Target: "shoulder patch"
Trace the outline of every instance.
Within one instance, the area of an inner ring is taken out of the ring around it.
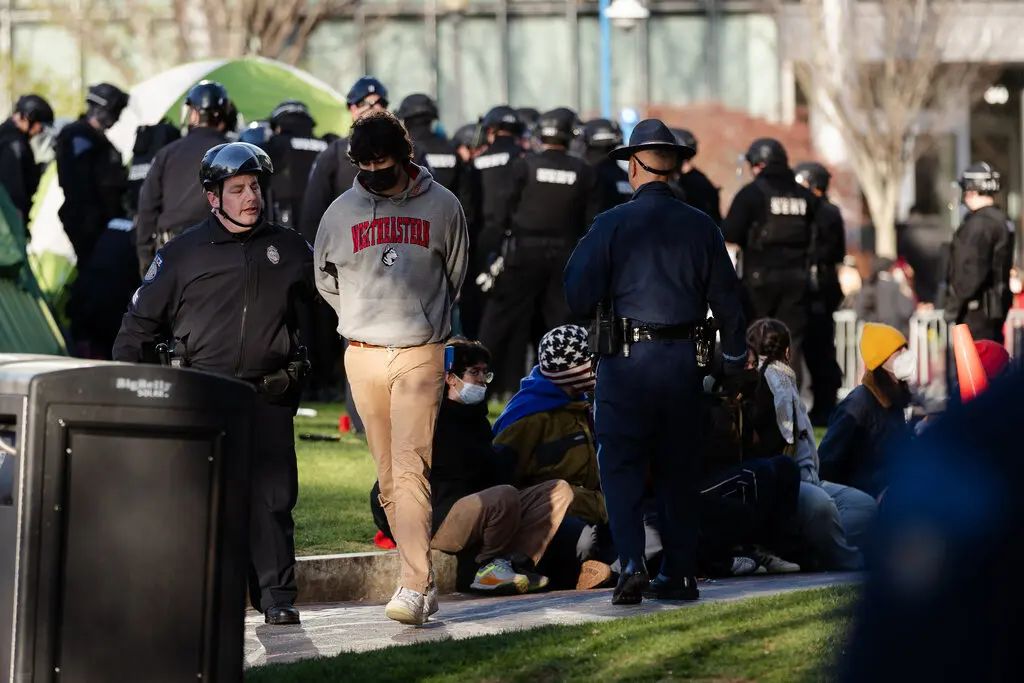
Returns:
[[[77,136],[72,139],[72,149],[74,156],[78,157],[89,150],[93,148],[93,143],[85,137]]]
[[[150,283],[156,278],[163,264],[163,260],[161,255],[157,254],[146,273],[143,279],[143,283]]]

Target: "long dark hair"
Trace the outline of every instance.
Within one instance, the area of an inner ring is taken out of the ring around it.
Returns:
[[[747,330],[746,342],[748,350],[752,352],[758,361],[757,369],[762,376],[768,365],[776,361],[786,362],[786,357],[791,345],[791,334],[787,326],[779,320],[771,318],[764,318],[754,322]]]

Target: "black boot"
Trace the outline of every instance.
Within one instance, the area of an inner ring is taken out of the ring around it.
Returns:
[[[268,609],[265,614],[265,623],[273,625],[296,625],[300,624],[300,616],[298,610],[293,606],[289,604],[279,604]]]
[[[688,601],[694,601],[700,599],[695,576],[691,576],[679,578],[670,578],[660,573],[643,592],[643,597],[650,599]]]
[[[649,576],[644,561],[640,560],[630,560],[626,565],[625,569],[620,573],[618,582],[612,596],[612,604],[619,605],[632,605],[641,603],[643,594],[649,583]]]

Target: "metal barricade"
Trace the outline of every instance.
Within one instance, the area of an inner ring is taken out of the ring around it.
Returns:
[[[839,399],[843,398],[859,384],[863,371],[863,365],[859,349],[860,334],[864,324],[859,320],[853,310],[840,310],[833,314],[835,325],[835,342],[837,361],[842,373],[843,380],[839,392]]]
[[[1024,369],[1024,309],[1010,309],[1004,329],[1005,335],[1005,345],[1013,360],[1013,366],[1018,369]]]
[[[911,317],[909,327],[908,348],[916,354],[917,362],[914,375],[910,381],[911,385],[928,398],[940,401],[945,399],[948,393],[947,381],[948,341],[948,330],[943,310],[916,311]]]

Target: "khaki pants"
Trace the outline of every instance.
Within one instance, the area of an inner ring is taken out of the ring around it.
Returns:
[[[349,345],[345,353],[345,368],[357,410],[363,421],[370,450],[375,461],[380,488],[380,500],[395,538],[401,561],[401,585],[424,594],[428,587],[430,574],[431,506],[429,475],[431,465],[433,436],[444,384],[443,345],[433,344],[403,349],[366,348]]]
[[[552,480],[519,491],[510,485],[495,486],[459,499],[453,506],[432,540],[432,547],[445,552],[455,553],[479,543],[481,547],[475,559],[476,563],[481,564],[501,555],[517,552],[529,557],[536,565],[546,550],[573,499],[573,490],[564,480]]]

